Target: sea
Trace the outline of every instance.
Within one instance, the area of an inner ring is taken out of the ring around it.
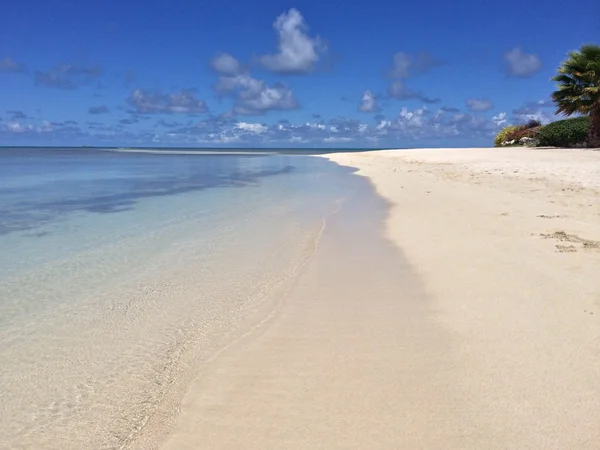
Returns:
[[[168,409],[216,353],[251,324],[275,308],[314,253],[328,218],[342,207],[354,192],[371,189],[365,179],[353,174],[353,170],[312,155],[262,151],[133,150],[74,148],[1,148],[0,153],[0,405],[0,449],[35,449],[127,448],[152,416],[177,414]]]

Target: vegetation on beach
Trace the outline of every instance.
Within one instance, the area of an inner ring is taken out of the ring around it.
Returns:
[[[496,135],[495,142],[495,146],[517,145],[519,144],[524,145],[529,142],[533,142],[541,129],[541,124],[538,120],[532,119],[527,124],[519,125],[512,125],[505,127]]]
[[[571,147],[582,145],[585,143],[589,128],[590,119],[584,116],[553,122],[543,127],[537,137],[540,146]]]
[[[506,145],[505,143],[509,142],[508,136],[521,128],[517,125],[510,125],[501,129],[496,136],[495,141],[495,146],[499,146]]]
[[[557,108],[556,113],[568,116],[577,115],[574,118],[556,121],[544,126],[538,120],[531,120],[528,124],[518,125],[510,125],[500,130],[495,139],[495,146],[519,145],[568,147],[582,146],[593,147],[600,147],[600,45],[583,45],[579,51],[568,52],[568,57],[557,70],[558,74],[550,79],[558,83],[558,88],[551,96]]]
[[[590,147],[600,147],[600,46],[594,45],[585,45],[578,51],[569,52],[569,58],[563,62],[556,76],[551,79],[558,82],[558,89],[551,96],[557,107],[557,114],[563,114],[567,116],[578,114],[589,117],[589,128],[587,133],[586,142]]]

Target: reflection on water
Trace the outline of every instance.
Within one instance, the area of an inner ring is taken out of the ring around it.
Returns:
[[[31,149],[0,150],[0,178],[4,182],[0,188],[0,234],[31,229],[62,218],[67,214],[75,212],[114,213],[130,210],[142,198],[167,196],[216,187],[239,186],[255,183],[262,177],[290,173],[294,166],[282,164],[282,157],[201,155],[121,154],[88,150]]]
[[[262,308],[270,308],[290,286],[315,249],[326,217],[338,209],[346,194],[367,180],[346,176],[349,171],[321,158],[294,156],[153,155],[47,150],[0,150],[1,216],[4,232],[0,237],[0,419],[0,448],[121,448],[160,406],[165,396],[176,399],[209,356],[228,341],[232,333]]]

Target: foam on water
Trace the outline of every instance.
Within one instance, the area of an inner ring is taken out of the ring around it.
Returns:
[[[131,440],[152,414],[160,413],[162,400],[178,391],[201,370],[202,363],[287,288],[315,248],[324,220],[357,184],[347,171],[319,158],[295,156],[252,156],[142,155],[61,152],[39,155],[39,151],[0,153],[2,184],[0,191],[0,248],[0,397],[0,448],[119,448]]]

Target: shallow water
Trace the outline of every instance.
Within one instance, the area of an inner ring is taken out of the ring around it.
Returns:
[[[302,156],[198,155],[123,154],[82,150],[0,150],[0,355],[0,448],[118,448],[130,441],[151,416],[160,410],[161,401],[177,385],[192,378],[202,365],[243,323],[290,285],[316,245],[325,219],[350,192],[364,185],[347,170],[322,159]]]

